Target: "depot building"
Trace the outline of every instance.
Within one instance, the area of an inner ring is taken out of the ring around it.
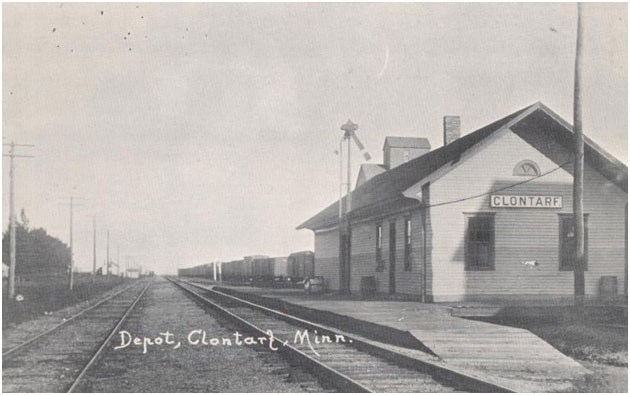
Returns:
[[[444,117],[444,146],[432,150],[426,138],[387,137],[384,146],[384,164],[362,164],[355,190],[341,201],[344,208],[350,199],[350,207],[340,243],[339,202],[334,203],[297,227],[314,231],[315,274],[324,277],[327,287],[333,290],[346,289],[358,293],[365,284],[375,284],[377,292],[410,295],[425,302],[517,298],[570,299],[574,292],[574,265],[575,233],[573,217],[573,151],[574,137],[571,125],[541,103],[536,103],[461,137],[459,117]],[[586,258],[585,285],[586,295],[595,297],[603,293],[627,294],[627,167],[586,136],[585,142],[584,199],[585,247]]]

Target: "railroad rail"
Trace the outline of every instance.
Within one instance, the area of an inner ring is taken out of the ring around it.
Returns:
[[[200,303],[218,312],[237,323],[246,332],[257,337],[267,337],[268,341],[275,340],[279,351],[291,361],[310,368],[311,372],[321,380],[322,384],[327,384],[342,392],[452,392],[456,391],[477,392],[515,392],[509,389],[448,367],[410,357],[344,334],[342,342],[328,342],[329,339],[339,339],[331,329],[267,307],[186,281],[167,278],[174,284],[182,289]],[[308,342],[304,342],[304,333],[308,338]]]
[[[130,286],[79,312],[63,322],[41,333],[3,353],[3,391],[16,392],[73,392],[87,372],[101,354],[111,339],[117,332],[152,283],[150,281],[145,284],[141,283]],[[113,329],[109,329],[112,322],[115,322]],[[144,285],[138,293],[137,289],[142,285]]]

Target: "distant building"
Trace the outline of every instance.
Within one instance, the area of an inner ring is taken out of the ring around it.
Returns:
[[[427,153],[432,149],[428,139],[420,137],[415,138],[409,137],[390,137],[392,136],[386,138],[383,146],[384,162],[383,164],[385,168],[390,170]]]
[[[124,275],[128,278],[139,278],[142,273],[142,269],[139,267],[131,267],[126,269],[126,275]]]
[[[362,164],[357,178],[356,187],[368,181],[374,177],[416,158],[429,152],[431,148],[428,139],[420,137],[394,137],[390,136],[385,139],[383,150],[384,163],[382,165],[376,164]]]
[[[479,300],[501,298],[551,298],[572,296],[575,236],[572,212],[573,154],[574,136],[570,125],[541,103],[535,103],[461,138],[459,117],[444,117],[444,146],[431,151],[427,139],[387,138],[384,145],[384,165],[362,165],[351,199],[349,242],[342,245],[348,250],[343,261],[339,262],[339,234],[338,201],[298,226],[315,232],[315,275],[324,277],[329,289],[345,288],[359,292],[363,277],[374,277],[378,292],[413,295],[425,301]],[[584,203],[587,263],[585,275],[587,295],[597,295],[605,284],[617,283],[617,293],[622,294],[627,288],[627,167],[586,137],[585,150]]]

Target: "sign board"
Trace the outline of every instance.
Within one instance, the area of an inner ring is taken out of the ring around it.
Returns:
[[[553,209],[562,208],[562,196],[551,196],[529,195],[490,195],[490,207],[524,208],[551,208]]]

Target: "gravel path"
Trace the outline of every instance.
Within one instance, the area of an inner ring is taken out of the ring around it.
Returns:
[[[148,346],[146,354],[141,346],[132,345],[115,350],[122,342],[121,336],[116,336],[99,361],[91,370],[78,391],[83,392],[320,392],[325,391],[311,376],[285,362],[279,354],[260,347],[248,346],[214,346],[192,345],[188,343],[187,336],[192,330],[206,330],[208,337],[224,337],[234,339],[235,328],[223,321],[219,321],[186,296],[182,291],[163,279],[156,279],[121,329],[136,337],[163,338],[163,345]],[[168,331],[171,335],[160,335]],[[165,344],[166,340],[175,344]],[[176,348],[177,342],[182,345]]]

